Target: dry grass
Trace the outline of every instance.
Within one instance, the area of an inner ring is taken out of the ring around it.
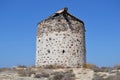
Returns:
[[[19,76],[24,77],[28,76],[29,77],[32,75],[30,74],[35,74],[35,71],[32,71],[31,69],[28,69],[24,70],[17,70],[17,74],[18,72]]]
[[[42,68],[47,69],[59,69],[59,68],[63,69],[65,67],[58,65],[48,65],[46,66],[42,66]]]
[[[2,72],[7,71],[12,69],[10,68],[0,68],[0,72]]]

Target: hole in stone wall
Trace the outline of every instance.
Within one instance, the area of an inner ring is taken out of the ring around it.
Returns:
[[[39,42],[41,41],[39,40],[38,40]]]
[[[47,36],[48,36],[47,32],[46,35]]]
[[[48,39],[45,40],[48,41]]]
[[[45,63],[46,63],[46,61],[42,62]]]
[[[79,52],[82,53],[82,51]]]
[[[78,66],[81,66],[79,65],[81,64],[77,63]]]
[[[58,34],[54,34],[57,36],[58,36]]]
[[[80,40],[78,39],[76,40],[80,42]]]
[[[82,32],[79,33],[82,34]]]
[[[46,50],[48,51],[49,54],[50,52],[50,50]]]
[[[59,20],[58,18],[58,22],[61,22],[60,18]]]
[[[39,62],[39,60],[36,61]]]
[[[70,45],[73,46],[73,44]]]
[[[67,34],[67,36],[70,36],[70,34]]]
[[[72,55],[76,55],[76,53],[72,53]]]
[[[68,57],[65,58],[68,59]]]
[[[67,60],[64,61],[67,62]]]
[[[81,45],[81,42],[80,43]]]
[[[48,39],[51,40],[51,38]]]
[[[65,53],[65,50],[63,50],[62,53]]]

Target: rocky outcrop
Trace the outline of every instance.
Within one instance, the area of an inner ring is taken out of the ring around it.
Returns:
[[[76,79],[74,80],[100,80],[101,79],[93,70],[89,69],[79,68],[80,69],[74,68],[73,71],[75,73],[75,77]]]

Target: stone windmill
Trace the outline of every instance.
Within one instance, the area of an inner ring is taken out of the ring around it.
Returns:
[[[48,18],[42,21],[38,24],[36,40],[36,66],[40,66],[55,65],[66,67],[82,67],[86,62],[86,56],[85,39],[85,31],[84,22],[67,12],[67,8],[65,8],[58,11]]]

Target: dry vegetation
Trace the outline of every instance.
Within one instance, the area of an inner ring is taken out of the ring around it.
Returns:
[[[75,75],[72,70],[71,68],[67,68],[66,67],[67,71],[58,71],[56,72],[52,70],[56,69],[60,70],[58,69],[65,69],[64,67],[60,66],[52,65],[41,67],[34,67],[36,66],[29,67],[22,65],[19,66],[11,68],[0,68],[0,72],[10,71],[14,71],[17,72],[18,75],[22,77],[31,77],[31,76],[35,78],[40,78],[44,77],[45,78],[49,78],[49,80],[75,80]],[[115,73],[115,72],[112,71],[117,70],[119,70],[118,73],[117,71],[115,76],[111,76],[107,78],[101,80],[120,80],[120,71],[120,65],[116,65],[113,67],[99,67],[95,65],[91,64],[86,64],[85,63],[84,68],[91,69],[95,72],[104,72],[111,73]]]
[[[0,68],[0,72],[2,72],[7,71],[12,69],[10,68]]]
[[[109,72],[113,70],[120,70],[120,65],[116,65],[113,67],[99,67],[95,65],[91,64],[84,64],[84,68],[86,68],[94,70],[96,72]]]

